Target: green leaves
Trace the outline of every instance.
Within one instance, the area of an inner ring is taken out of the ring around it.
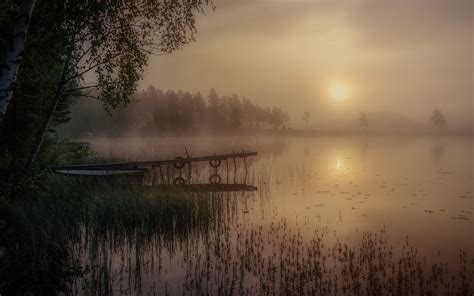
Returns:
[[[210,1],[92,1],[88,2],[80,1],[68,1],[64,6],[62,13],[63,17],[61,29],[73,40],[73,50],[75,73],[70,79],[74,79],[83,84],[87,81],[94,90],[94,95],[103,103],[106,110],[114,109],[126,105],[129,101],[128,97],[135,92],[137,84],[146,65],[148,54],[163,54],[172,52],[187,43],[193,40],[196,29],[195,13],[204,12],[204,6],[208,5]]]
[[[149,54],[163,54],[172,52],[192,40],[196,29],[195,13],[203,12],[209,1],[161,1],[153,0],[131,1],[92,1],[72,0],[68,1],[42,0],[37,3],[32,16],[26,50],[14,97],[15,102],[8,112],[5,127],[0,132],[0,153],[3,159],[2,164],[13,163],[21,168],[24,159],[28,159],[28,153],[34,154],[33,161],[39,150],[39,160],[46,161],[49,152],[55,151],[55,145],[58,140],[54,132],[54,128],[70,120],[70,108],[77,98],[89,97],[99,100],[107,111],[124,106],[129,103],[131,95],[135,92],[142,73],[146,65]]]

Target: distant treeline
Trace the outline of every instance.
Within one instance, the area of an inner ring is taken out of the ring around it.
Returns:
[[[139,92],[131,98],[131,103],[125,108],[112,111],[110,116],[94,101],[83,101],[78,104],[73,111],[77,116],[72,116],[72,120],[67,127],[68,133],[74,136],[80,136],[89,134],[98,135],[119,135],[128,133],[165,134],[175,133],[188,134],[202,132],[231,132],[247,130],[276,129],[285,129],[289,127],[289,115],[278,107],[262,107],[245,98],[240,99],[237,95],[219,97],[214,89],[210,90],[206,99],[200,93],[192,94],[188,92],[168,90],[164,92],[151,86],[146,90]]]

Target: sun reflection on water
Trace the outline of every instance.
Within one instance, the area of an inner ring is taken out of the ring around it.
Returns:
[[[336,170],[338,170],[342,169],[342,162],[340,157],[339,155],[336,159]]]

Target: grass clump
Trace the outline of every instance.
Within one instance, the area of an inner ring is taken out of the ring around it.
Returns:
[[[101,180],[84,178],[80,179],[51,175],[46,180],[42,189],[20,194],[22,198],[10,199],[6,198],[0,199],[0,292],[9,295],[21,294],[50,295],[62,292],[67,294],[72,293],[72,284],[76,278],[85,277],[92,269],[84,264],[85,249],[91,255],[102,242],[114,241],[109,247],[113,248],[115,244],[147,242],[153,234],[158,234],[169,241],[186,237],[190,232],[205,228],[207,224],[213,221],[209,208],[211,200],[195,195],[178,191],[162,193],[152,188],[147,188],[127,179]]]

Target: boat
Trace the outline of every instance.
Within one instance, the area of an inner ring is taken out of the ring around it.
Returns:
[[[60,174],[71,175],[94,176],[112,176],[119,175],[132,176],[143,175],[147,173],[148,169],[95,169],[97,170],[91,169],[56,169],[55,172]]]

